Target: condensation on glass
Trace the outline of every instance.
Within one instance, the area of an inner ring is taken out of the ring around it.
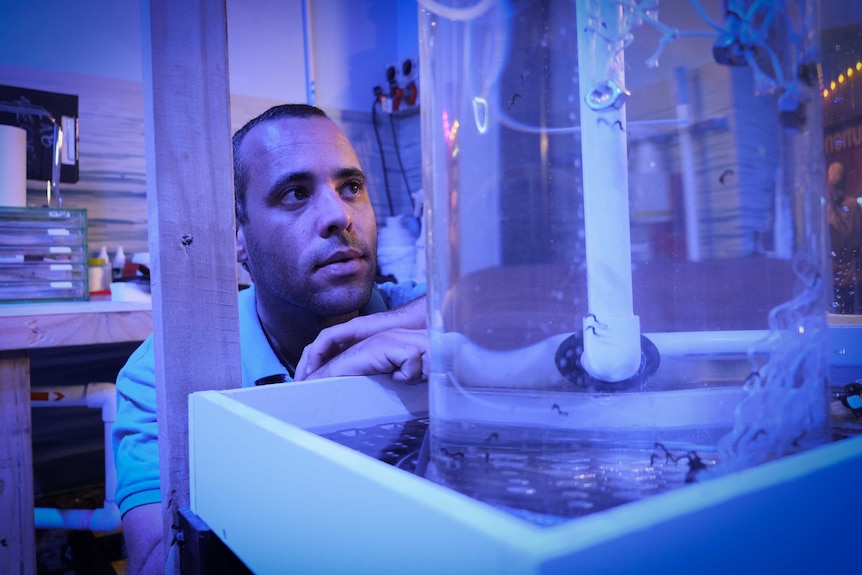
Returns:
[[[862,80],[862,7],[849,10],[836,11],[834,20],[827,21],[822,34],[823,64],[821,88],[824,136],[823,141],[827,170],[826,176],[827,190],[826,199],[833,286],[830,301],[831,311],[836,314],[862,315],[862,208],[859,203],[862,192]]]
[[[728,0],[724,2],[605,0],[420,0],[423,172],[427,206],[428,279],[431,316],[430,479],[491,504],[548,520],[571,518],[800,451],[828,440],[826,331],[831,279],[826,223],[822,109],[824,95],[817,4]]]

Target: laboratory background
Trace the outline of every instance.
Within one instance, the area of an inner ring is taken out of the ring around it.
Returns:
[[[703,465],[724,475],[859,434],[862,414],[862,258],[860,241],[854,244],[859,273],[847,270],[838,241],[862,235],[834,223],[862,206],[862,3],[831,0],[792,2],[673,0],[610,3],[633,8],[610,31],[599,14],[601,1],[227,0],[231,132],[276,103],[307,102],[321,107],[346,131],[363,165],[378,222],[380,279],[428,282],[434,367],[429,383],[433,400],[420,421],[431,441],[428,476],[436,485],[507,510],[518,521],[552,527],[691,483]],[[60,296],[36,282],[0,282],[0,307],[44,301],[145,301],[149,259],[141,8],[136,1],[0,1],[0,128],[18,124],[39,144],[28,151],[26,174],[1,173],[3,207],[85,210],[84,220],[68,223],[79,259]],[[91,383],[110,384],[139,341],[29,349],[35,507],[100,508],[112,479],[106,469],[104,411],[74,401]],[[119,526],[102,531],[37,522],[37,573],[125,573]],[[585,422],[577,441],[590,462],[573,462],[558,450],[574,418]],[[623,368],[599,347],[619,333],[634,358]],[[583,389],[626,398],[605,413]],[[23,130],[0,132],[0,151],[7,152]],[[743,387],[765,392],[737,410]],[[560,483],[556,469],[580,472],[572,483]],[[19,252],[0,245],[0,265]],[[630,471],[646,459],[650,473]],[[634,450],[608,458],[620,444]],[[240,288],[249,280],[237,266]]]

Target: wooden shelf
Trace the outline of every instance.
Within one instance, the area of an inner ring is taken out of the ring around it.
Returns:
[[[152,332],[152,313],[150,303],[101,301],[90,301],[12,304],[0,306],[0,332],[4,333],[0,341],[0,350],[25,350],[35,348],[142,341]]]

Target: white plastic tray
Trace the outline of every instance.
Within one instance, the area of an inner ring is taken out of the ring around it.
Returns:
[[[551,527],[541,527],[315,435],[307,429],[359,426],[364,421],[406,419],[424,414],[428,402],[424,386],[393,385],[377,379],[359,377],[192,394],[190,401],[191,507],[255,574],[392,574],[664,573],[854,573],[859,567],[858,543],[862,538],[862,437],[845,440],[735,474],[693,485]]]

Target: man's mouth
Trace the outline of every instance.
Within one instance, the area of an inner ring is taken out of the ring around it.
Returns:
[[[330,255],[319,263],[315,269],[325,269],[334,271],[340,273],[352,273],[358,270],[364,259],[362,251],[352,249],[340,250]]]

